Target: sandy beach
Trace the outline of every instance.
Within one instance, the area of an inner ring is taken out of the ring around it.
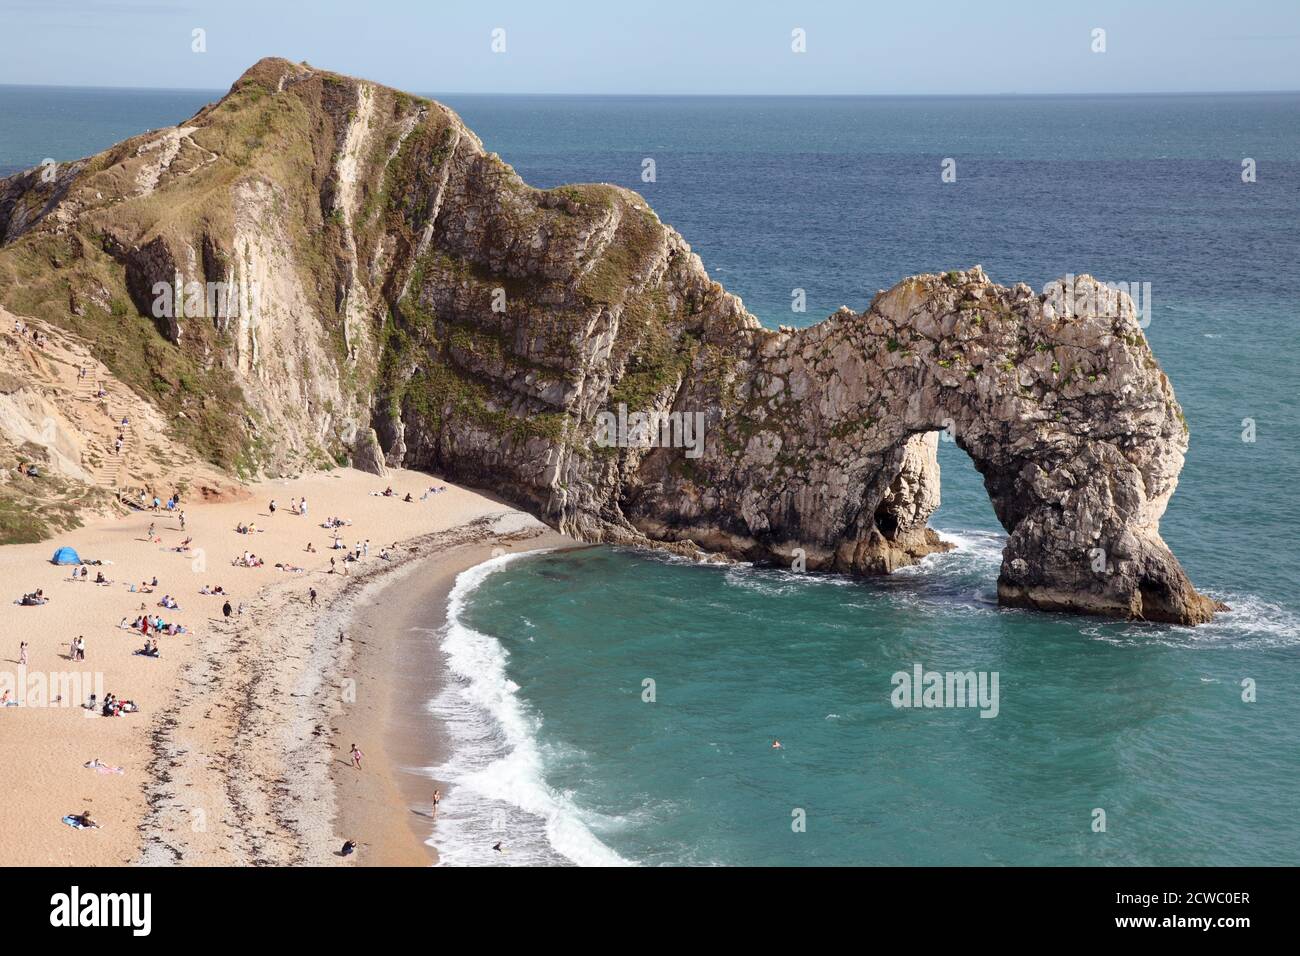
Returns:
[[[242,865],[428,865],[432,782],[423,769],[437,763],[437,736],[419,717],[419,706],[437,686],[439,657],[427,634],[409,628],[435,626],[455,575],[500,550],[530,550],[568,542],[533,519],[489,497],[417,472],[394,471],[386,478],[342,469],[249,485],[241,500],[182,501],[177,511],[101,519],[45,543],[0,547],[0,573],[9,586],[0,606],[0,684],[20,705],[0,708],[0,756],[9,791],[0,806],[0,862],[9,865]],[[162,657],[135,656],[145,637],[118,624],[146,612],[185,626],[186,633],[158,637]],[[83,560],[102,560],[83,582],[49,560],[61,544],[76,548]],[[368,556],[345,565],[322,521],[337,516],[351,522],[337,530],[347,547],[369,540]],[[107,718],[80,706],[92,693],[136,702],[140,712]],[[99,828],[73,829],[61,817],[89,811]],[[18,598],[39,588],[50,600],[42,606],[19,606]],[[260,568],[232,565],[246,551],[264,559]],[[351,766],[348,753],[353,742],[365,754],[360,772]],[[71,641],[84,637],[86,660],[72,661]],[[338,855],[344,838],[362,845],[351,858]],[[308,514],[292,514],[290,501],[306,496]],[[152,593],[129,590],[157,577]],[[180,604],[175,610],[158,606],[165,594]],[[121,773],[85,767],[93,758]],[[20,665],[20,641],[28,642],[26,666]],[[100,571],[110,583],[92,584]],[[219,585],[224,594],[200,594]]]

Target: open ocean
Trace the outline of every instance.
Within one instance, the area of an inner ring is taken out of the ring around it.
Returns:
[[[451,782],[433,839],[446,863],[1265,865],[1300,864],[1300,582],[1296,511],[1300,484],[1300,94],[1243,95],[869,98],[457,96],[441,98],[533,186],[601,180],[636,188],[694,247],[711,273],[768,325],[812,325],[843,303],[857,310],[905,275],[982,265],[995,281],[1041,286],[1066,272],[1152,285],[1151,343],[1187,414],[1192,446],[1161,531],[1197,586],[1235,608],[1199,629],[1133,624],[997,608],[994,591],[1003,536],[972,465],[955,445],[940,442],[944,502],[931,523],[960,547],[886,579],[860,580],[698,564],[608,547],[499,559],[461,575],[445,632],[429,639],[446,653],[453,678],[428,709],[449,735],[453,757],[430,773]],[[95,152],[128,135],[185,119],[215,93],[0,87],[0,173]],[[894,710],[891,675],[919,663],[929,670],[998,671],[1000,713],[985,720],[974,710]],[[790,312],[792,289],[807,290],[807,313]],[[956,159],[957,182],[940,182],[943,159]],[[1245,157],[1256,161],[1258,182],[1240,180]],[[1258,701],[1242,702],[1242,680],[1256,681]],[[1095,808],[1106,810],[1106,833],[1092,832]],[[642,182],[643,159],[655,160],[656,182]],[[1256,441],[1243,442],[1243,418],[1255,421]],[[642,701],[644,680],[654,681],[655,702]]]

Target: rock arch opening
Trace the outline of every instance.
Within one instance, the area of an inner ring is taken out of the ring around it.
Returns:
[[[742,365],[735,407],[719,402],[704,378],[684,383],[676,407],[712,407],[708,453],[686,471],[663,449],[641,459],[623,511],[637,530],[655,539],[685,540],[753,559],[790,563],[799,554],[811,570],[885,574],[946,547],[927,522],[940,502],[939,431],[947,431],[979,472],[993,513],[1008,535],[996,585],[1001,604],[1187,623],[1209,620],[1216,604],[1196,592],[1159,534],[1157,527],[1180,471],[1188,437],[1180,409],[1138,326],[1131,300],[1086,276],[1074,281],[1087,287],[1091,309],[1079,315],[1022,285],[1009,289],[991,283],[977,267],[964,273],[914,277],[877,296],[866,313],[839,312],[814,328],[755,334],[753,350]]]

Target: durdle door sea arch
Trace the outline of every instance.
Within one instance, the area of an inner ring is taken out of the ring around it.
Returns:
[[[1195,591],[1157,530],[1183,462],[1188,434],[1170,384],[1150,353],[1129,297],[1083,275],[1072,283],[1085,310],[1076,310],[1074,296],[1037,295],[1027,286],[995,286],[978,267],[969,271],[909,278],[882,294],[861,315],[842,310],[812,329],[759,335],[749,357],[752,384],[740,409],[711,423],[717,434],[697,467],[708,469],[713,495],[694,493],[704,483],[680,476],[667,449],[654,451],[664,462],[646,467],[655,477],[632,499],[633,522],[655,537],[690,537],[731,552],[788,563],[799,548],[809,569],[886,572],[943,546],[925,523],[939,502],[937,434],[943,429],[970,455],[1009,538],[997,586],[1002,604],[1189,623],[1209,620],[1216,604]],[[727,444],[745,447],[741,455],[727,455]]]

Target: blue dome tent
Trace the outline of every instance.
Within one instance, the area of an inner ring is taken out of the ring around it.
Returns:
[[[70,547],[65,546],[57,549],[51,559],[52,563],[58,565],[80,565],[82,562],[76,550]]]

